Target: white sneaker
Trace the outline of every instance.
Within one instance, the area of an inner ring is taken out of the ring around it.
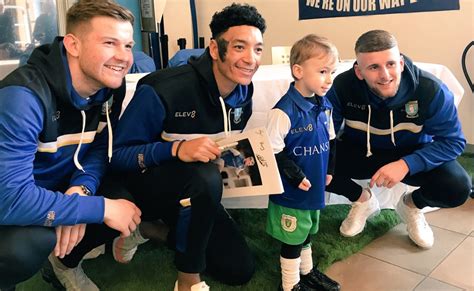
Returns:
[[[57,278],[64,288],[68,291],[98,291],[99,289],[87,276],[84,272],[81,266],[82,262],[75,268],[69,268],[63,265],[56,256],[50,253],[48,259],[52,266],[54,272]]]
[[[209,291],[210,289],[210,287],[204,282],[206,281],[202,281],[196,284],[192,285],[190,290],[193,291]],[[174,291],[178,291],[178,281],[175,282]]]
[[[379,203],[377,199],[373,193],[369,189],[365,189],[362,191],[368,191],[371,196],[367,201],[363,202],[354,202],[350,211],[347,217],[342,223],[340,227],[340,232],[342,236],[348,237],[352,237],[362,232],[366,224],[367,219],[380,213],[380,208]]]
[[[411,240],[417,245],[422,248],[426,248],[428,249],[432,247],[434,243],[434,236],[432,231],[429,225],[426,221],[424,215],[419,208],[412,208],[404,203],[404,199],[405,195],[402,195],[397,205],[396,210],[400,217],[403,222],[407,224],[407,228],[408,234]]]
[[[142,244],[148,241],[148,239],[143,238],[140,233],[138,228],[133,232],[132,232],[130,236],[126,237],[118,237],[114,239],[112,248],[114,260],[121,263],[129,263],[132,259],[137,250],[138,245]]]

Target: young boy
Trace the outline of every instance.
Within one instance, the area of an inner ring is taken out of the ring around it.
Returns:
[[[282,195],[271,195],[268,208],[267,233],[282,242],[280,257],[282,280],[281,290],[340,290],[340,285],[313,267],[310,235],[318,232],[319,210],[325,206],[324,199],[325,186],[330,183],[332,176],[325,173],[332,173],[330,154],[333,156],[332,146],[335,136],[330,115],[330,104],[324,96],[332,85],[333,77],[338,61],[338,53],[336,47],[325,38],[310,34],[295,43],[291,49],[290,60],[292,75],[295,80],[286,93],[270,112],[267,125],[268,132],[277,161],[285,191]]]

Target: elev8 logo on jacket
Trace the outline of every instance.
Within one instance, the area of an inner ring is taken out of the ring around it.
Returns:
[[[175,115],[173,115],[177,118],[195,118],[196,114],[196,110],[193,110],[188,112],[184,111],[180,112],[180,111],[175,112]]]

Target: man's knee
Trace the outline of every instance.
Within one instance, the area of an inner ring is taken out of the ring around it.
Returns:
[[[222,179],[216,165],[210,163],[205,164],[197,164],[192,176],[190,183],[190,189],[191,195],[197,195],[191,199],[199,198],[201,200],[205,200],[206,202],[217,206],[220,203],[222,195]]]
[[[4,233],[3,230],[1,255],[2,265],[6,266],[5,270],[0,270],[2,281],[8,281],[8,284],[13,285],[28,279],[38,271],[54,248],[56,243],[56,237],[54,229],[50,229],[36,226],[24,227],[18,227],[14,226]]]
[[[56,235],[53,229],[46,228],[42,227],[31,227],[28,231],[29,233],[24,236],[22,241],[17,241],[14,247],[12,247],[12,253],[15,254],[14,260],[15,260],[20,264],[27,264],[34,265],[35,263],[40,264],[47,258],[49,254],[53,251],[56,244]]]
[[[450,184],[450,188],[452,189],[452,196],[451,194],[452,199],[450,201],[451,205],[449,206],[453,207],[456,207],[461,205],[465,203],[465,202],[469,197],[472,187],[472,180],[466,173],[464,174],[458,175],[454,178],[452,180]]]
[[[438,191],[444,193],[443,195],[446,195],[445,203],[445,207],[450,208],[459,206],[465,203],[470,193],[472,185],[472,180],[463,168],[459,166],[460,167],[454,167],[455,170],[449,172],[444,174],[444,178],[439,180],[439,184],[434,187],[433,191]]]
[[[223,207],[219,209],[212,233],[208,243],[207,254],[207,271],[219,281],[229,285],[242,285],[248,282],[252,277],[255,271],[255,258],[247,243],[245,238],[239,230],[236,224]]]
[[[209,264],[207,270],[209,274],[219,281],[225,284],[234,286],[239,285],[243,285],[250,281],[253,276],[255,272],[255,259],[252,253],[248,252],[249,253],[240,254],[238,258],[227,257],[225,261],[215,262],[210,267]]]
[[[247,253],[243,258],[241,257],[241,264],[234,264],[229,271],[227,278],[223,278],[223,282],[229,285],[241,285],[245,284],[250,281],[253,276],[255,272],[255,258],[251,253]]]

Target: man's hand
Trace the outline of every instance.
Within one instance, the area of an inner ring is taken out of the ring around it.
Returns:
[[[201,137],[191,140],[182,142],[178,152],[176,153],[177,146],[179,142],[175,142],[173,145],[172,151],[177,158],[184,162],[193,162],[200,161],[206,163],[217,158],[221,153],[216,142],[211,139],[207,137]]]
[[[84,236],[86,227],[86,224],[80,224],[72,226],[57,226],[56,229],[57,242],[54,251],[55,256],[62,258],[66,255],[70,253],[75,246],[77,246]],[[64,194],[69,195],[76,193],[83,196],[86,196],[81,187],[79,186],[71,186]]]
[[[298,188],[304,191],[308,191],[311,187],[311,185],[310,181],[306,178],[305,177],[299,185]]]
[[[404,160],[400,159],[400,160],[390,163],[380,168],[372,177],[370,181],[370,185],[371,189],[374,185],[381,187],[391,188],[400,181],[408,174],[409,170],[408,166]]]
[[[121,237],[126,237],[137,228],[141,221],[141,212],[139,208],[133,203],[127,200],[123,199],[110,199],[104,198],[105,206],[104,223],[110,227],[121,232]]]

